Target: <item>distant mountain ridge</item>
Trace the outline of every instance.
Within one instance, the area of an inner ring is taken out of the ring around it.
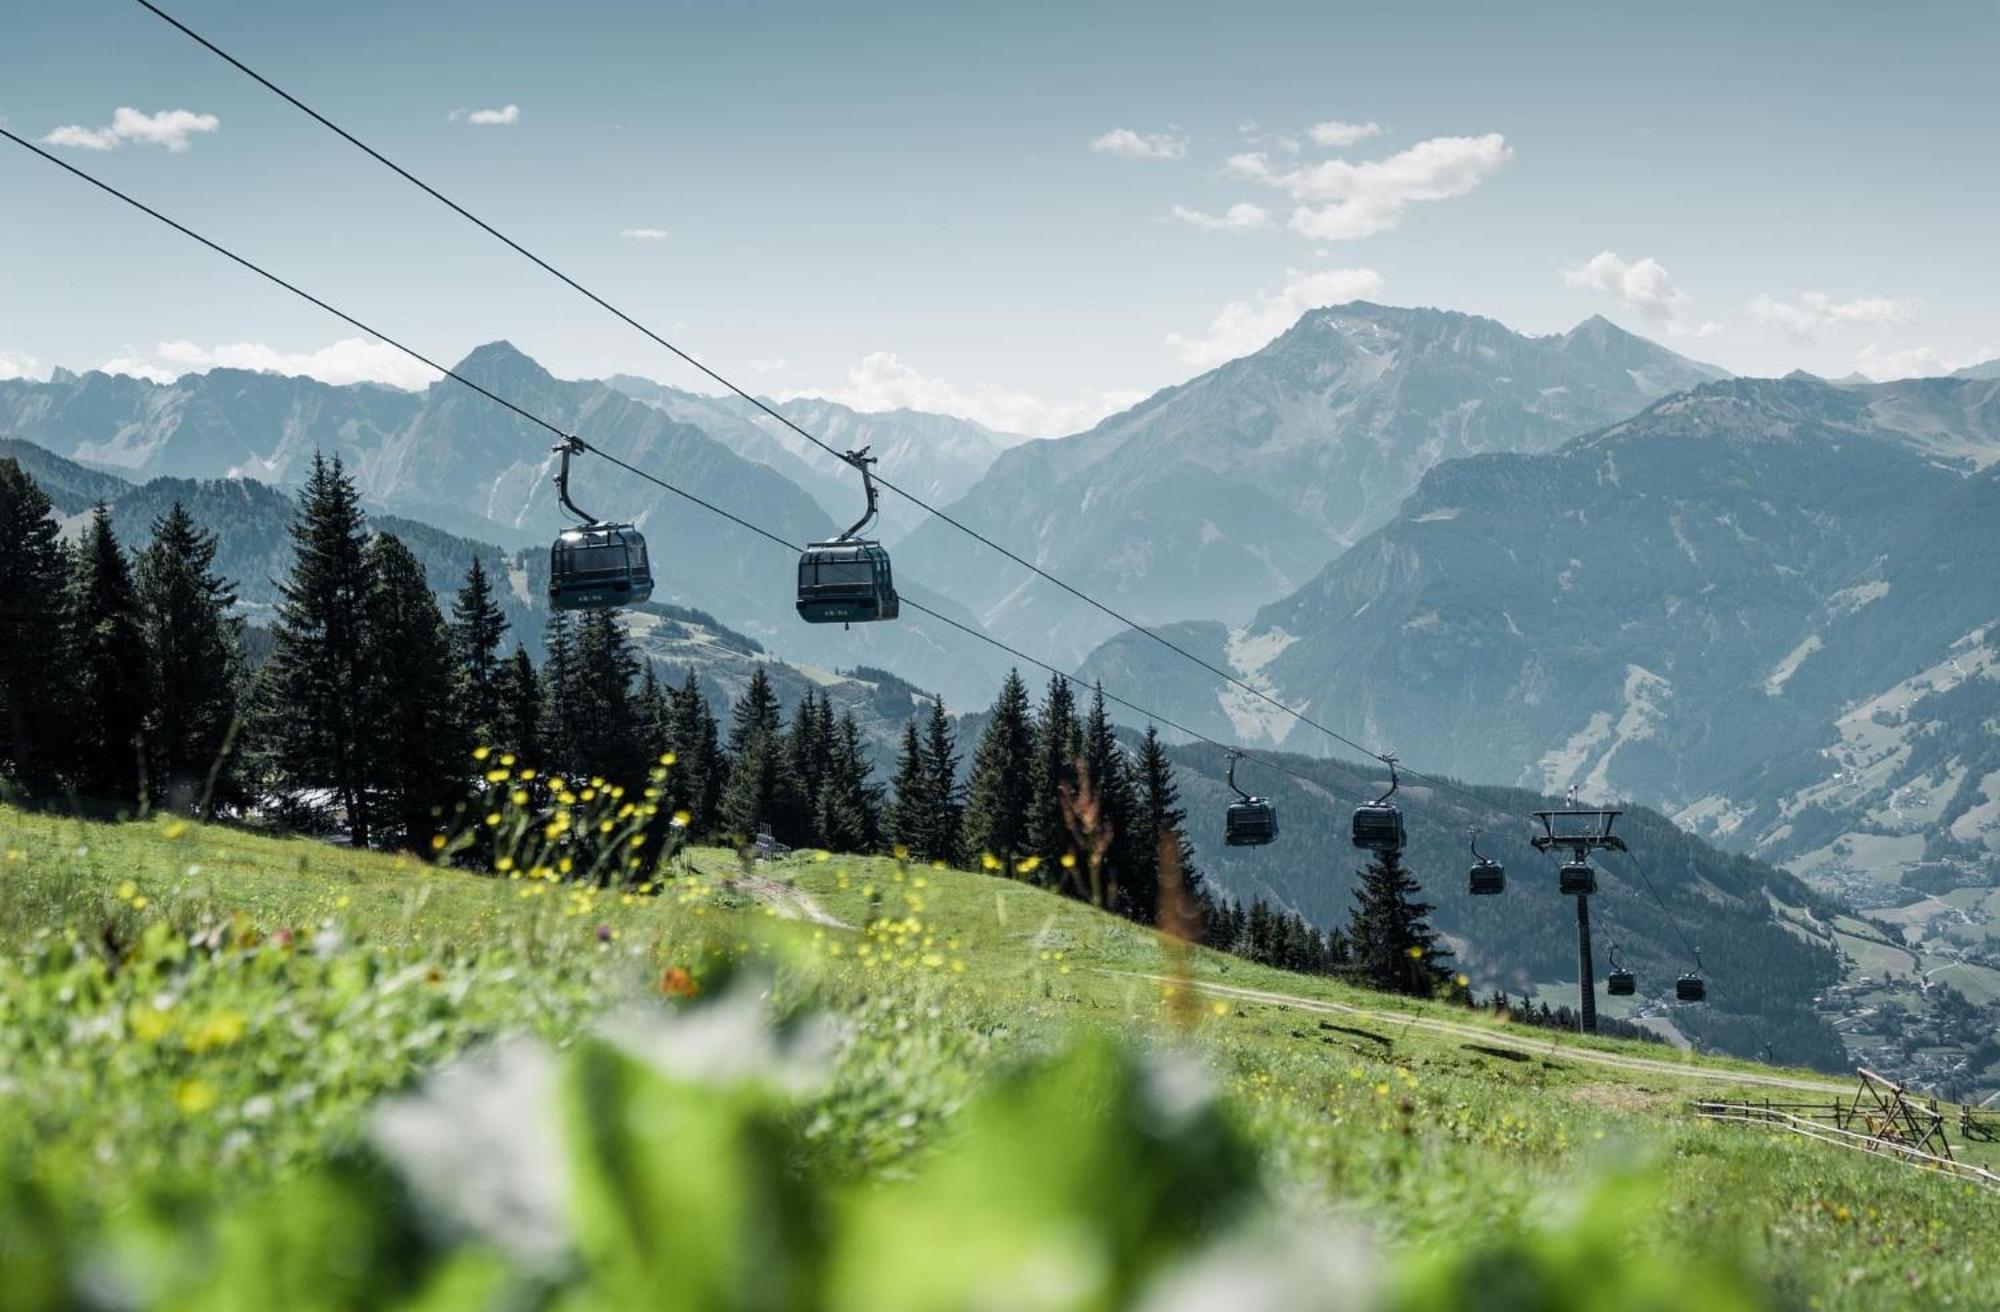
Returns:
[[[1394,748],[1427,768],[1557,791],[1574,781],[1592,798],[1630,797],[1677,810],[1699,830],[1798,868],[1892,879],[1927,862],[2000,884],[2000,736],[1978,727],[2000,723],[2000,381],[1928,379],[1860,387],[1795,378],[1712,382],[1544,455],[1494,454],[1449,461],[1430,472],[1397,518],[1243,627],[1180,625],[1173,636],[1206,645],[1242,675],[1362,742]],[[1246,696],[1186,667],[1139,688],[1193,727],[1322,751],[1331,745],[1281,716],[1251,718]],[[1140,680],[1160,663],[1145,638],[1126,633],[1094,654],[1084,671]]]
[[[222,368],[164,384],[100,373],[0,382],[0,437],[31,442],[84,467],[110,469],[129,479],[245,477],[285,486],[301,480],[316,450],[341,456],[371,508],[512,549],[546,541],[565,519],[555,502],[551,432],[446,379],[417,394],[367,384],[338,387],[303,378]],[[658,600],[704,609],[786,653],[822,665],[891,667],[954,698],[985,689],[1001,667],[982,644],[916,614],[897,625],[833,629],[803,625],[793,611],[794,568],[776,546],[710,514],[676,494],[588,456],[578,463],[571,488],[578,504],[594,514],[638,523],[652,547]],[[859,514],[859,483],[852,484],[853,511],[836,520],[798,483],[715,434],[600,382],[559,380],[509,343],[496,341],[473,350],[454,369],[463,376],[618,458],[798,544],[830,537]],[[925,590],[921,570],[898,580],[909,596],[976,628],[976,620],[948,597]],[[757,443],[824,482],[752,427]]]
[[[1355,303],[1310,312],[1266,347],[1141,402],[1075,437],[1025,443],[1004,452],[950,513],[1090,592],[1111,598],[1146,623],[1200,618],[1242,623],[1260,606],[1297,588],[1351,543],[1390,518],[1428,468],[1454,457],[1491,451],[1539,451],[1633,413],[1660,397],[1723,375],[1596,318],[1558,336],[1530,337],[1471,314]],[[1117,626],[937,523],[927,523],[907,540],[949,592],[965,601],[1002,637],[1053,640],[1066,659],[1078,659]]]

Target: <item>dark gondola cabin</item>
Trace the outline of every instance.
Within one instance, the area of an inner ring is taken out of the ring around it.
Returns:
[[[894,587],[889,553],[880,543],[859,536],[876,517],[878,494],[869,469],[876,462],[866,447],[844,453],[843,458],[861,473],[866,497],[865,515],[836,539],[809,544],[800,557],[796,611],[808,623],[851,623],[893,620],[899,616],[899,599]]]
[[[1607,976],[1607,990],[1610,996],[1631,996],[1635,993],[1636,981],[1634,974],[1628,970],[1616,967]]]
[[[1242,757],[1240,752],[1231,751],[1228,756],[1226,780],[1228,786],[1238,797],[1228,806],[1225,815],[1225,844],[1229,846],[1260,846],[1274,842],[1278,832],[1275,807],[1265,799],[1248,794],[1235,783],[1234,773],[1238,762]]]
[[[1559,873],[1559,892],[1564,895],[1591,895],[1597,892],[1596,872],[1593,867],[1581,861],[1571,861],[1563,864]]]
[[[1405,832],[1401,810],[1392,804],[1378,801],[1361,805],[1354,810],[1352,822],[1352,842],[1355,847],[1373,851],[1400,851],[1405,845]]]
[[[1225,844],[1229,846],[1257,846],[1271,843],[1278,833],[1275,809],[1262,798],[1247,797],[1228,806],[1225,818]]]
[[[1490,896],[1503,894],[1505,887],[1504,867],[1500,863],[1487,859],[1481,859],[1470,869],[1469,890],[1472,896]]]
[[[859,540],[838,540],[810,544],[800,556],[796,610],[809,623],[853,623],[896,619],[899,613],[899,599],[894,587],[889,553],[876,542]]]
[[[575,610],[638,605],[646,601],[654,590],[645,540],[634,526],[618,524],[592,524],[562,530],[551,547],[548,598],[553,609]]]
[[[1699,974],[1690,973],[1681,975],[1676,982],[1676,999],[1683,1002],[1705,1002],[1705,982]]]
[[[573,503],[569,490],[570,458],[589,450],[581,440],[571,435],[551,448],[560,458],[554,483],[562,508],[581,522],[576,526],[561,530],[551,547],[548,598],[553,610],[580,610],[630,606],[645,602],[654,590],[645,540],[634,525],[602,522]]]

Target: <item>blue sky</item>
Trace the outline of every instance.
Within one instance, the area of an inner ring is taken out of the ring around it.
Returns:
[[[2000,264],[1991,247],[2000,9],[1990,5],[1216,4],[415,3],[174,0],[178,15],[564,267],[755,389],[951,410],[1022,431],[1055,434],[1254,346],[1310,305],[1354,296],[1486,313],[1526,332],[1557,332],[1594,313],[1739,372],[1926,373],[2000,354]],[[0,53],[0,121],[273,268],[445,359],[504,336],[569,377],[629,371],[692,385],[689,372],[125,0],[77,0],[12,14]],[[0,376],[106,365],[169,373],[218,361],[421,380],[349,331],[11,147],[0,153]]]

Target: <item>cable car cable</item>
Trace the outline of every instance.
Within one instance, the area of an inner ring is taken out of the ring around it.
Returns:
[[[730,379],[532,251],[161,8],[151,0],[133,1],[440,203],[750,405],[831,456],[845,458],[842,453]],[[1386,754],[1368,747],[1303,713],[1099,600],[888,479],[875,480],[914,505],[1111,618],[1298,721],[1361,754],[1381,761]],[[1458,792],[1491,808],[1492,804],[1456,784],[1409,769],[1408,775]]]

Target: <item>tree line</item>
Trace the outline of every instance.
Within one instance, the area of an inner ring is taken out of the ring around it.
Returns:
[[[1346,976],[1404,993],[1448,991],[1452,977],[1414,880],[1394,853],[1379,854],[1363,875],[1347,925],[1324,932],[1288,908],[1216,896],[1198,868],[1171,762],[1151,726],[1129,750],[1110,720],[1101,687],[1082,705],[1073,681],[1054,675],[1036,702],[1016,670],[1006,677],[966,764],[948,708],[935,697],[906,723],[890,784],[876,784],[857,719],[810,689],[787,717],[761,665],[720,722],[691,667],[677,685],[663,684],[612,611],[558,612],[548,621],[541,666],[509,634],[490,576],[476,556],[446,613],[412,552],[392,533],[370,533],[355,483],[337,459],[315,458],[291,530],[292,556],[262,661],[252,670],[232,586],[213,570],[217,544],[177,502],[153,522],[150,542],[129,557],[100,506],[77,546],[63,544],[49,501],[12,460],[0,465],[0,782],[27,799],[52,796],[214,817],[253,806],[304,832],[343,828],[352,843],[428,851],[433,838],[463,822],[479,747],[570,777],[639,781],[668,758],[655,806],[697,837],[896,855],[1025,879],[1147,925],[1172,923],[1209,945],[1287,970]]]

